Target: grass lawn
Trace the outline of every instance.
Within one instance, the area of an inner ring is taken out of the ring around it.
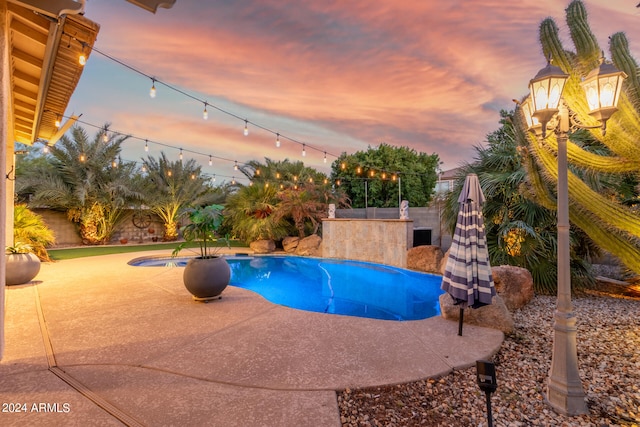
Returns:
[[[111,246],[91,246],[60,249],[48,249],[49,256],[54,260],[62,260],[103,255],[126,253],[143,251],[158,250],[165,250],[172,251],[182,242],[170,242],[168,243],[138,244],[110,245]],[[244,247],[246,246],[243,242],[231,240],[230,247]],[[187,248],[199,248],[198,242],[193,242],[184,246]],[[217,243],[216,246],[226,246],[222,243]]]

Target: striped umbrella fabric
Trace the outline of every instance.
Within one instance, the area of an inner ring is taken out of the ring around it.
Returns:
[[[482,206],[485,200],[476,174],[468,174],[458,199],[460,207],[458,214],[455,232],[446,265],[441,288],[452,296],[455,304],[460,306],[460,319],[459,336],[462,332],[463,309],[467,307],[476,308],[491,304],[492,298],[496,293],[490,266],[482,211]]]

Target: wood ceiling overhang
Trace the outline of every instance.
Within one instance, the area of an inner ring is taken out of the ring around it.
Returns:
[[[59,130],[55,125],[57,119],[63,122],[65,111],[82,73],[84,67],[78,62],[82,52],[88,59],[99,30],[99,25],[79,14],[49,14],[30,5],[28,1],[16,1],[8,1],[7,10],[7,22],[10,52],[10,70],[12,90],[12,119],[15,141],[31,145],[36,141],[49,142]]]

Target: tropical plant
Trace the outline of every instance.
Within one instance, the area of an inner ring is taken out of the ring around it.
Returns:
[[[359,208],[368,207],[399,207],[399,197],[409,202],[410,206],[428,206],[433,192],[427,189],[434,189],[437,178],[436,168],[439,164],[439,158],[437,154],[427,155],[406,147],[394,147],[382,142],[377,148],[369,147],[367,151],[360,151],[350,155],[343,153],[332,165],[331,181],[344,190],[351,202],[353,207]]]
[[[328,206],[313,189],[287,189],[278,193],[279,202],[274,213],[274,220],[277,221],[284,218],[291,218],[300,238],[306,237],[305,225],[308,221],[311,225],[310,234],[317,234],[322,218],[327,217]]]
[[[214,194],[211,189],[206,183],[208,179],[201,175],[201,168],[193,158],[185,162],[181,160],[169,161],[163,151],[158,159],[150,156],[142,160],[146,171],[144,204],[164,222],[164,233],[163,240],[168,241],[175,241],[178,237],[178,218],[182,209],[186,207],[204,205],[209,203]]]
[[[30,244],[18,241],[13,244],[13,245],[5,247],[5,253],[8,254],[22,254],[33,253],[33,248]]]
[[[278,202],[276,186],[253,185],[240,187],[236,193],[229,196],[225,206],[226,220],[230,225],[233,235],[247,243],[265,239],[278,240],[288,235],[288,223],[283,219],[277,219],[273,214]]]
[[[223,222],[223,211],[224,207],[220,205],[211,205],[202,207],[187,208],[184,213],[188,218],[190,223],[181,228],[185,242],[181,244],[173,251],[172,255],[177,256],[180,251],[191,242],[198,242],[200,250],[200,258],[215,257],[221,246],[215,246],[213,242],[224,241],[227,247],[230,247],[229,240],[226,236],[221,238],[216,234],[220,228]]]
[[[526,268],[531,272],[534,282],[535,290],[540,293],[554,293],[557,285],[556,250],[556,212],[538,204],[529,196],[526,171],[521,161],[520,147],[516,144],[512,113],[501,111],[501,128],[487,136],[488,147],[476,147],[475,162],[462,166],[452,192],[448,195],[442,219],[453,234],[459,207],[457,199],[467,174],[472,173],[477,174],[486,200],[483,209],[490,261],[491,265],[512,265]],[[572,280],[575,289],[593,285],[593,278],[586,262],[597,250],[592,241],[573,226],[571,232],[571,252]]]
[[[13,223],[15,247],[27,246],[29,248],[28,252],[33,252],[41,261],[51,261],[46,248],[55,242],[54,233],[48,228],[40,216],[34,213],[23,204],[14,205],[14,219]]]
[[[566,10],[567,25],[575,48],[574,53],[562,45],[557,24],[549,17],[540,24],[540,39],[544,56],[549,58],[569,76],[563,92],[563,97],[579,122],[595,128],[590,130],[570,133],[567,145],[569,164],[568,183],[569,190],[570,222],[587,235],[602,249],[614,255],[632,271],[640,274],[640,218],[637,211],[602,190],[601,186],[609,182],[620,182],[627,179],[637,181],[640,168],[640,153],[638,142],[640,138],[640,81],[638,65],[630,53],[626,36],[622,33],[617,33],[609,37],[609,48],[614,64],[628,75],[622,89],[618,110],[607,123],[606,137],[597,126],[598,122],[588,114],[587,101],[580,83],[589,71],[598,66],[602,51],[588,24],[586,8],[581,1],[572,1]],[[527,188],[535,202],[551,210],[556,208],[555,191],[558,173],[556,160],[557,142],[555,135],[550,135],[541,144],[533,133],[529,133],[523,115],[519,113],[513,118],[516,129],[515,138],[521,148],[522,160],[527,172]],[[606,149],[599,152],[587,149],[583,143],[585,134],[599,145]],[[638,201],[637,194],[632,199]]]
[[[20,194],[31,194],[29,205],[34,206],[46,206],[52,209],[63,210],[71,221],[77,224],[81,238],[85,244],[104,244],[110,240],[115,228],[124,217],[125,210],[142,195],[133,188],[131,177],[134,175],[135,166],[133,162],[118,161],[122,143],[126,140],[126,136],[109,136],[106,143],[102,140],[107,131],[108,124],[91,139],[81,127],[76,126],[72,129],[70,138],[66,135],[54,146],[50,148],[50,154],[47,158],[50,166],[33,170],[29,175],[16,177],[16,191]]]

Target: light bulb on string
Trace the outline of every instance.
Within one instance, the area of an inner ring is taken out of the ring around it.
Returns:
[[[156,96],[155,80],[156,79],[152,78],[152,86],[150,90],[149,94],[151,98],[155,98]]]
[[[276,173],[276,177],[278,180],[281,176],[279,172]]]
[[[343,162],[341,164],[341,169],[344,170],[346,169],[346,164],[347,163]]]
[[[208,161],[209,166],[212,166],[212,157],[210,154],[209,159],[209,163]]]
[[[245,119],[244,136],[248,136],[249,135],[248,124],[248,120]]]
[[[86,63],[87,58],[84,52],[85,44],[86,43],[82,42],[82,51],[78,58],[78,61],[80,65],[84,66]]]
[[[267,181],[265,184],[265,188],[268,188],[269,187],[269,183]]]
[[[231,184],[234,185],[236,184],[235,177],[232,177],[232,181]]]
[[[250,181],[249,184],[249,186],[253,186],[253,181]]]
[[[49,153],[49,147],[46,143],[43,147],[43,153]]]
[[[167,174],[170,178],[172,176],[172,172],[173,171],[169,170],[168,169]]]
[[[306,155],[305,144],[303,144],[302,151],[302,156],[305,157]]]
[[[328,184],[328,180],[326,177],[323,181],[323,182],[325,185]]]
[[[109,141],[108,132],[107,134],[107,129],[105,128],[102,139],[103,141],[103,142],[107,143]]]
[[[149,141],[145,140],[145,145],[144,149],[146,153],[147,152],[149,151],[148,142]]]
[[[146,167],[147,166],[143,164],[141,168],[141,170],[143,173],[147,171]]]
[[[207,102],[205,102],[204,105],[203,115],[203,119],[206,120],[208,119]]]
[[[191,176],[191,180],[195,180],[196,177],[194,173],[192,173]]]
[[[216,175],[214,174],[212,178],[212,182],[215,182],[216,180]]]
[[[79,157],[80,162],[85,162],[86,158],[84,154],[85,153],[81,153]]]
[[[341,185],[341,181],[339,180],[340,179],[336,180],[336,185],[339,186]]]
[[[60,115],[56,115],[56,119],[54,124],[56,128],[59,128],[61,124],[60,117]]]
[[[238,165],[237,161],[235,161],[234,168],[235,171],[239,170],[238,169]]]
[[[112,168],[115,168],[113,169],[117,168],[117,163],[115,159],[112,161]]]
[[[260,169],[256,169],[256,175],[260,175]]]
[[[324,152],[323,163],[327,163],[327,157],[326,152]]]

